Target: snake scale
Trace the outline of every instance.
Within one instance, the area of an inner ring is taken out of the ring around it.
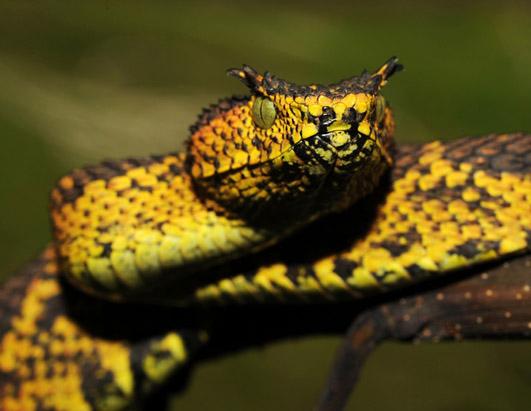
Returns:
[[[174,330],[153,325],[150,332],[138,331],[145,325],[127,316],[130,302],[177,305],[184,307],[271,303],[317,303],[355,300],[431,279],[476,264],[528,252],[531,245],[531,134],[500,134],[413,146],[393,144],[394,123],[391,110],[380,92],[390,76],[401,68],[395,57],[376,70],[327,86],[317,85],[299,86],[246,66],[228,71],[249,87],[250,96],[225,99],[205,110],[193,126],[185,152],[111,162],[76,170],[61,179],[51,193],[51,212],[55,243],[0,289],[0,410],[116,410],[133,408],[138,398],[152,391],[189,362],[192,356],[209,341],[208,327],[196,325]],[[321,224],[322,236],[304,235],[305,227]],[[111,333],[102,329],[115,314],[121,321]]]

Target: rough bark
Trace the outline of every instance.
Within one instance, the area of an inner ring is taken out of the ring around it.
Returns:
[[[356,317],[349,329],[342,345],[339,350],[329,379],[316,410],[321,411],[338,411],[344,409],[349,396],[357,381],[364,363],[374,348],[384,340],[421,341],[488,339],[508,338],[513,339],[523,339],[531,337],[531,256],[527,255],[504,263],[496,267],[487,268],[472,276],[454,283],[417,292],[402,298],[368,308]]]

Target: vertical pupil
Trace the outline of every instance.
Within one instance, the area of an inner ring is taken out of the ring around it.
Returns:
[[[376,101],[376,118],[377,122],[381,122],[383,120],[385,111],[385,99],[381,96],[379,96]]]
[[[252,116],[254,120],[256,125],[262,128],[267,129],[272,126],[276,116],[276,111],[273,103],[269,100],[261,97],[257,97],[253,105],[252,110]]]
[[[265,126],[262,116],[262,111],[263,99],[259,97],[257,97],[253,105],[252,110],[252,115],[255,122],[259,127],[264,128]]]

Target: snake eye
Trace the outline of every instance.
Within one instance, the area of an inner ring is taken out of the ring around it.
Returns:
[[[386,104],[385,100],[383,96],[378,96],[375,103],[376,107],[375,106],[376,114],[376,121],[379,123],[383,120],[385,112],[385,108]]]
[[[270,128],[273,124],[276,116],[276,110],[274,104],[271,100],[261,97],[257,97],[253,104],[251,112],[254,121],[257,126],[261,128],[266,129]]]

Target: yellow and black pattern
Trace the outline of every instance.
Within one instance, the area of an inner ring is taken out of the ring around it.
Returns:
[[[242,219],[228,217],[208,208],[200,201],[191,188],[189,176],[182,172],[183,156],[170,155],[157,159],[131,160],[120,163],[110,163],[77,171],[61,179],[57,187],[52,193],[52,216],[59,253],[63,257],[69,278],[85,288],[122,296],[133,290],[148,288],[155,282],[162,280],[158,274],[166,268],[181,267],[180,275],[204,265],[221,254],[246,248],[265,239],[260,231],[249,228]]]
[[[128,318],[127,313],[113,313],[112,309],[120,311],[120,307],[109,307],[105,303],[77,293],[70,302],[68,295],[70,291],[61,284],[55,251],[49,248],[21,274],[4,284],[0,292],[0,409],[21,411],[44,410],[121,410],[131,406],[137,399],[159,385],[186,362],[193,351],[205,337],[204,333],[185,330],[178,332],[165,331],[126,339],[137,326],[139,319]],[[124,332],[124,321],[131,329]],[[108,316],[115,317],[112,321],[105,320]]]
[[[262,75],[247,67],[229,73],[242,79],[252,92],[252,97],[224,100],[204,112],[193,129],[186,153],[118,162],[110,162],[76,171],[62,178],[52,193],[51,213],[55,237],[65,273],[70,280],[87,290],[115,298],[142,293],[152,285],[164,281],[168,271],[181,278],[210,266],[265,247],[321,216],[344,209],[372,191],[392,162],[390,152],[394,125],[391,113],[379,90],[399,67],[396,59],[391,59],[379,69],[330,86],[297,86],[267,74]]]
[[[468,267],[477,262],[528,250],[530,237],[531,135],[512,134],[463,139],[449,144],[433,143],[417,147],[398,148],[390,185],[384,192],[385,201],[378,205],[369,198],[367,206],[375,210],[375,218],[366,231],[359,232],[358,224],[368,216],[338,214],[330,232],[349,240],[314,245],[325,255],[316,261],[295,264],[280,260],[243,275],[230,275],[224,280],[201,287],[188,298],[189,302],[238,303],[249,301],[329,301],[334,299],[359,298],[366,294],[417,281],[456,268]],[[51,247],[41,257],[0,289],[0,409],[21,410],[124,409],[137,402],[138,397],[157,387],[190,360],[196,350],[208,342],[207,330],[188,329],[171,331],[176,318],[158,318],[142,306],[143,317],[132,311],[129,305],[112,304],[77,292],[61,282],[57,255]],[[143,334],[130,336],[131,331],[160,320],[161,327]],[[299,243],[298,248],[311,253],[311,244]],[[290,241],[289,257],[297,246]]]
[[[509,134],[464,139],[448,144],[436,142],[415,148],[403,148],[399,150],[396,164],[392,171],[392,183],[383,203],[379,207],[367,234],[340,246],[345,249],[303,264],[290,264],[280,261],[246,274],[237,275],[203,287],[196,291],[196,298],[201,301],[238,302],[270,300],[293,301],[306,301],[310,297],[331,300],[362,297],[366,295],[413,283],[454,270],[528,250],[531,246],[531,135]],[[352,232],[368,217],[367,213],[352,216],[355,211],[339,216],[339,224],[346,224]]]
[[[156,388],[184,365],[208,340],[208,327],[198,323],[176,328],[176,315],[151,314],[149,305],[121,304],[88,295],[92,293],[114,299],[149,298],[150,302],[179,304],[190,310],[202,304],[227,304],[254,302],[321,302],[359,298],[412,284],[477,264],[528,251],[531,245],[531,135],[509,134],[462,139],[448,144],[437,142],[415,147],[392,147],[394,124],[391,111],[379,91],[391,75],[401,67],[393,58],[379,69],[329,86],[297,86],[266,73],[260,74],[246,66],[229,72],[249,86],[251,97],[224,99],[204,112],[191,130],[190,141],[184,153],[106,163],[74,171],[60,180],[51,195],[51,214],[56,242],[36,261],[0,289],[0,410],[119,410],[134,406],[138,398]],[[293,235],[280,244],[273,245],[289,234]]]

